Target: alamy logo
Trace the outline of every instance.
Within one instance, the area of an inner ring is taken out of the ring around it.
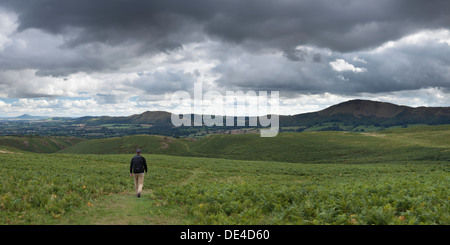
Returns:
[[[183,113],[172,113],[171,121],[173,125],[177,127],[184,126],[228,126],[232,127],[237,126],[246,126],[245,117],[248,117],[248,126],[253,127],[258,125],[265,128],[260,130],[261,137],[273,137],[277,135],[279,130],[279,115],[278,111],[279,105],[279,91],[270,91],[270,99],[266,91],[259,91],[258,94],[254,91],[248,91],[245,93],[242,91],[226,91],[225,95],[217,91],[213,90],[203,93],[202,83],[194,83],[194,98],[186,91],[177,91],[172,94],[171,104],[175,106],[175,111],[183,111]],[[238,116],[238,110],[241,112]]]

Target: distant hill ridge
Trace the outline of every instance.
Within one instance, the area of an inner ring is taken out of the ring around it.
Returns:
[[[450,124],[450,107],[411,107],[384,102],[356,99],[337,104],[316,112],[305,113],[293,115],[280,115],[280,126],[295,126],[310,127],[317,124],[332,122],[342,123],[355,127],[359,125],[379,125],[386,127],[398,125],[415,124],[427,124],[431,125],[446,124]],[[91,116],[69,119],[76,123],[91,125],[98,125],[115,123],[118,124],[149,124],[158,127],[162,127],[169,128],[173,127],[171,120],[171,113],[164,111],[147,111],[142,113],[129,116],[122,116],[118,117],[104,116],[99,117]],[[29,115],[21,115],[18,119],[37,118]]]
[[[374,124],[386,126],[387,127],[396,125],[417,124],[428,124],[432,125],[441,124],[450,124],[450,107],[412,107],[396,105],[391,103],[366,100],[350,100],[329,107],[320,111],[289,116],[280,116],[280,125],[285,126],[292,126],[296,125],[311,126],[317,124],[328,122],[341,122],[346,124],[355,126],[360,125],[370,125]]]
[[[33,116],[28,114],[24,114],[16,117],[0,117],[0,119],[18,120],[39,120],[51,118],[47,116]]]
[[[308,118],[312,116],[321,121],[335,117],[344,115],[348,116],[352,116],[356,119],[365,118],[369,117],[378,119],[378,121],[382,121],[384,119],[390,119],[394,118],[403,119],[411,121],[418,121],[422,120],[424,123],[436,121],[444,121],[444,123],[450,123],[450,107],[412,107],[400,105],[396,105],[391,103],[357,99],[344,102],[334,105],[320,111],[311,113],[306,113],[289,116],[281,115],[281,124],[285,122],[290,122],[289,118]],[[171,113],[163,111],[146,111],[146,112],[127,117],[132,123],[171,123]],[[291,125],[299,125],[303,124],[301,120],[294,120],[294,123],[288,123]]]
[[[337,114],[351,114],[357,117],[364,116],[373,116],[379,118],[392,118],[402,113],[421,114],[450,116],[450,107],[418,107],[416,108],[405,106],[396,105],[391,103],[365,100],[351,100],[327,108],[318,112],[319,115],[324,116],[331,116]]]

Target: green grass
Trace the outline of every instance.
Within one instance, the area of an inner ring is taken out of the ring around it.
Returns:
[[[143,196],[139,199],[133,195],[133,180],[128,175],[128,166],[131,155],[41,154],[26,153],[22,154],[5,154],[1,155],[0,223],[5,224],[450,224],[448,209],[450,167],[447,161],[410,161],[372,164],[307,164],[251,161],[157,155],[147,155],[151,173],[146,176]]]
[[[88,224],[93,225],[165,225],[186,224],[190,221],[184,210],[176,206],[167,206],[156,200],[151,190],[143,190],[142,198],[137,199],[134,194],[130,192],[126,192],[118,194],[111,194],[101,197],[97,200],[89,205],[83,206],[73,211],[56,218],[48,218],[45,224],[80,225]]]
[[[261,138],[257,135],[214,135],[195,142],[152,136],[137,136],[85,141],[67,149],[92,150],[92,154],[47,153],[35,154],[5,146],[0,155],[0,224],[351,224],[361,225],[406,224],[450,224],[449,205],[450,157],[450,127],[441,126],[409,128],[367,133],[326,132],[285,133],[273,138]],[[136,198],[133,193],[134,183],[128,173],[130,160],[136,147],[143,148],[149,167],[149,174],[145,178],[143,198]],[[126,151],[131,154],[96,154]],[[196,155],[196,157],[165,155],[170,154]],[[159,150],[161,154],[153,154],[150,149]],[[168,147],[162,147],[166,142]]]

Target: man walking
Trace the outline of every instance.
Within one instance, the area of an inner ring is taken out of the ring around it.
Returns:
[[[137,197],[140,197],[142,191],[144,179],[144,172],[147,173],[147,166],[145,158],[141,155],[141,151],[142,150],[138,149],[136,151],[136,155],[132,158],[130,166],[130,175],[131,177],[133,173],[134,174],[135,184],[135,189]]]

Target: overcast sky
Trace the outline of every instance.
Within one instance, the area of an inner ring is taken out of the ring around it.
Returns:
[[[195,83],[202,83],[204,91],[280,91],[280,114],[295,114],[314,111],[351,99],[369,99],[411,106],[450,106],[450,2],[446,0],[313,0],[309,1],[279,0],[169,0],[159,1],[123,0],[0,0],[0,117],[25,114],[59,116],[110,115],[129,115],[151,110],[172,111],[173,105],[170,101],[172,93],[179,90],[192,91]]]

